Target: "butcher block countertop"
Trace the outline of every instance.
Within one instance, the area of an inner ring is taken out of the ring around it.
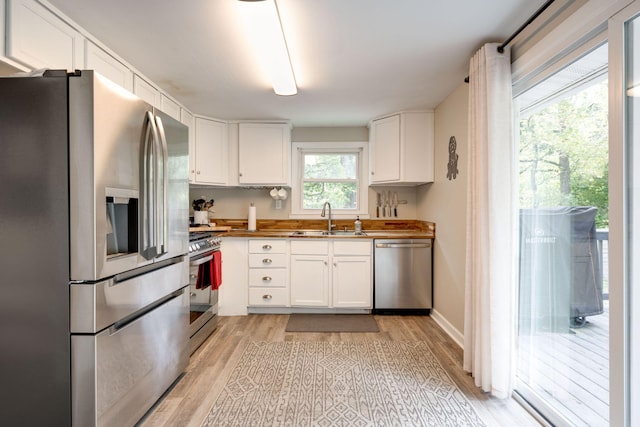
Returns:
[[[373,239],[396,239],[435,238],[435,224],[427,221],[409,220],[362,220],[364,234],[358,235],[354,233],[354,225],[353,220],[333,220],[335,234],[321,234],[321,231],[327,230],[327,220],[257,220],[256,231],[247,231],[247,219],[230,220],[226,219],[215,219],[216,225],[212,227],[204,226],[190,227],[188,231],[220,231],[219,237],[285,238],[308,239],[326,238]]]

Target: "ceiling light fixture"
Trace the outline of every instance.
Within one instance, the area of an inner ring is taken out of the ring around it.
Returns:
[[[279,95],[295,95],[297,91],[295,79],[277,7],[275,0],[239,0],[238,4],[257,55],[259,55],[265,70],[270,74],[271,80],[275,93]]]

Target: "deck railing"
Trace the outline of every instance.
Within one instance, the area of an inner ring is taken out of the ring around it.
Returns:
[[[609,295],[609,262],[608,251],[609,229],[596,229],[596,237],[598,250],[601,256],[599,257],[600,265],[600,271],[602,272],[603,282],[603,298],[608,301]]]

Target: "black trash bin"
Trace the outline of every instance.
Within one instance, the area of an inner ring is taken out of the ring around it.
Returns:
[[[520,333],[539,331],[566,332],[571,328],[583,325],[587,316],[601,314],[603,310],[602,275],[600,257],[596,238],[595,219],[597,207],[555,207],[551,208],[523,209],[520,212],[520,281],[519,296],[520,310],[519,321]]]

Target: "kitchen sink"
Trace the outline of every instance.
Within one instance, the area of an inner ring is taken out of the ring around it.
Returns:
[[[294,237],[319,236],[363,236],[367,235],[363,232],[357,233],[353,230],[349,231],[341,231],[335,230],[330,232],[327,230],[299,230],[292,233],[291,236]]]

